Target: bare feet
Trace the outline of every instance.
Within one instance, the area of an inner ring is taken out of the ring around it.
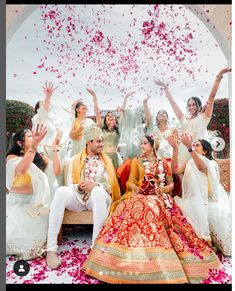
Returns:
[[[56,269],[60,266],[61,262],[60,258],[58,257],[56,252],[48,251],[47,253],[46,260],[47,264],[50,269]]]

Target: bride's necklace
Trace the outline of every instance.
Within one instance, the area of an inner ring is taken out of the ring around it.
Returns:
[[[143,163],[145,170],[145,171],[149,172],[150,170],[150,172],[155,168],[157,164],[157,160],[156,157],[151,157],[153,158],[149,157],[150,158],[144,157],[143,159]]]
[[[155,162],[151,164],[151,163],[149,158],[149,161],[146,157],[144,158],[143,159],[143,165],[145,169],[145,172],[146,174],[150,172],[157,176],[157,179],[155,176],[156,182],[158,179],[158,182],[157,182],[159,186],[163,186],[165,185],[165,181],[166,179],[164,169],[163,162],[161,158],[159,159],[155,157],[155,158],[151,160]]]
[[[153,158],[152,159],[148,159],[146,160],[150,163],[152,163],[157,161],[156,158]]]
[[[152,162],[157,160],[158,159],[154,156],[150,157],[145,157],[147,156],[143,157],[143,160],[148,162]]]

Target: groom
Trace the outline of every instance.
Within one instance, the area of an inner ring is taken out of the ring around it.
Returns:
[[[57,254],[58,245],[57,244],[57,239],[63,219],[65,209],[78,212],[85,210],[93,210],[93,223],[92,246],[101,229],[108,215],[111,203],[119,199],[120,197],[120,190],[115,170],[111,161],[107,155],[103,153],[103,137],[101,129],[94,125],[84,128],[84,138],[86,142],[86,148],[80,153],[72,157],[69,163],[67,176],[68,186],[59,187],[54,194],[49,217],[49,222],[47,246],[47,255],[46,260],[49,268],[54,269],[59,268],[61,261]]]

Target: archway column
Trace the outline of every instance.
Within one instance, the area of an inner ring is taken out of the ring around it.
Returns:
[[[10,41],[18,29],[23,23],[39,6],[40,5],[6,5],[6,45],[8,45]]]

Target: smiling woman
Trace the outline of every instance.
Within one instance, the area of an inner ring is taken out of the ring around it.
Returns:
[[[163,88],[168,99],[180,123],[182,132],[192,135],[193,142],[200,138],[209,139],[207,129],[209,123],[212,116],[214,104],[215,97],[219,88],[221,80],[225,74],[231,72],[231,68],[227,67],[219,71],[218,75],[217,75],[205,106],[203,108],[200,98],[196,97],[190,97],[187,102],[187,111],[188,111],[187,115],[184,115],[172,96],[167,85],[160,81],[156,81],[155,83]],[[180,163],[187,162],[190,158],[189,154],[183,145],[181,143],[179,150],[180,151],[179,158]]]

